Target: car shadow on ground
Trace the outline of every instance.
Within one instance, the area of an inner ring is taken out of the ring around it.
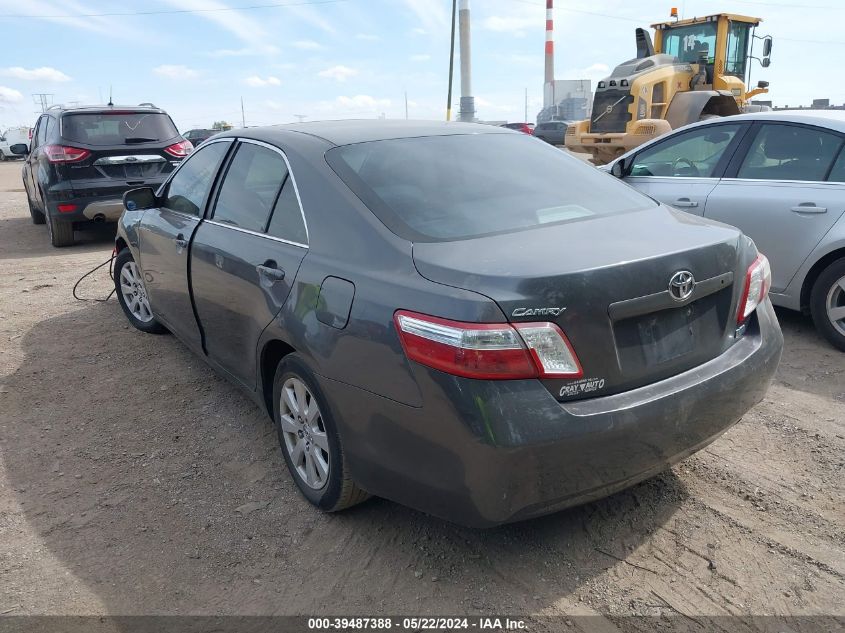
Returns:
[[[110,613],[260,613],[264,614],[489,613],[532,613],[554,604],[612,566],[618,573],[663,574],[670,569],[649,555],[649,536],[670,521],[688,495],[683,483],[671,471],[610,498],[539,519],[488,530],[466,529],[377,498],[335,516],[322,514],[302,500],[285,468],[273,428],[266,414],[170,336],[150,336],[128,328],[116,302],[110,301],[39,322],[22,339],[24,358],[0,386],[0,443],[3,465],[30,528],[67,571],[97,595]]]
[[[46,225],[34,225],[29,217],[12,217],[0,220],[0,230],[15,236],[13,240],[9,240],[0,253],[0,259],[18,259],[53,255],[82,254],[109,250],[113,249],[117,223],[86,224],[83,229],[75,231],[75,244],[67,247],[57,248],[51,245]]]
[[[784,350],[775,380],[791,388],[845,402],[845,353],[835,348],[822,337],[815,328],[812,318],[799,312],[776,307],[777,316],[785,337]]]

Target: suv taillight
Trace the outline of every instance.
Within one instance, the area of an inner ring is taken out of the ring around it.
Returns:
[[[81,148],[59,145],[45,145],[44,150],[45,154],[49,162],[54,163],[66,163],[77,162],[85,159],[90,156],[90,151]]]
[[[737,324],[741,325],[766,298],[771,285],[771,271],[769,261],[763,254],[759,254],[748,269],[745,277],[744,290],[738,305]]]
[[[189,155],[193,151],[194,147],[192,143],[187,140],[183,140],[165,148],[164,151],[173,156],[179,158],[183,158]]]
[[[469,378],[486,379],[580,378],[583,372],[573,348],[563,333],[555,324],[547,322],[508,324],[485,324],[461,322],[400,310],[395,313],[394,320],[405,352],[409,359],[450,374]]]

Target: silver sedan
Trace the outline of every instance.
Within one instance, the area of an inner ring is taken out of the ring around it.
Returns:
[[[772,271],[771,300],[777,305],[811,314],[818,331],[834,345],[845,352],[845,148],[845,111],[807,111],[763,112],[709,120],[687,126],[626,153],[604,168],[651,197],[690,213],[725,222],[741,229],[770,260]]]

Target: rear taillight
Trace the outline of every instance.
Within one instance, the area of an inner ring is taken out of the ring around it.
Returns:
[[[68,203],[62,203],[57,205],[57,210],[61,213],[75,212],[78,208],[76,204]]]
[[[395,313],[395,324],[408,359],[453,375],[479,379],[579,378],[583,373],[573,349],[560,329],[552,323],[486,324],[460,322],[401,310]]]
[[[194,148],[191,142],[187,140],[183,140],[169,146],[164,149],[165,152],[177,158],[183,158],[187,156],[192,152]]]
[[[759,254],[748,269],[745,277],[744,290],[738,305],[737,324],[741,325],[766,298],[771,285],[771,271],[769,261],[763,254]]]
[[[90,156],[90,151],[81,148],[59,145],[45,145],[44,150],[45,154],[49,162],[54,163],[66,163],[77,162],[85,159]]]

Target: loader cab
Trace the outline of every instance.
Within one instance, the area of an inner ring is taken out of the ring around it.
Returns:
[[[737,79],[741,82],[745,82],[753,34],[752,30],[762,21],[758,18],[731,14],[718,14],[699,18],[660,23],[652,25],[655,30],[655,50],[675,57],[683,63],[699,65],[703,64],[707,80],[704,85],[715,90],[732,90],[736,97]]]

